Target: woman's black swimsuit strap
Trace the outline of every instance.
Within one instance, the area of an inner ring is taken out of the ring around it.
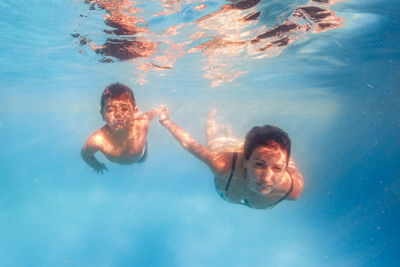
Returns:
[[[223,191],[227,192],[234,173],[236,162],[238,154],[239,153],[235,152],[234,151],[232,159],[231,172],[227,183],[225,187],[225,190]]]
[[[290,195],[293,189],[293,179],[291,175],[289,173],[291,183],[290,188],[286,194],[274,204],[274,206],[276,205],[283,200],[288,196]]]

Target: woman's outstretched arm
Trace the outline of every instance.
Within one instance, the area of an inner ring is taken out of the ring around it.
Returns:
[[[168,110],[166,109],[160,114],[160,122],[163,126],[169,130],[169,131],[174,137],[182,146],[184,148],[196,157],[205,163],[211,168],[214,173],[223,173],[230,170],[230,163],[231,157],[225,153],[221,153],[213,151],[207,147],[200,144],[183,129],[174,123],[168,116]]]

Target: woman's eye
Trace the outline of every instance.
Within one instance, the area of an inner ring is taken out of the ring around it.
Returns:
[[[255,166],[260,167],[262,167],[264,164],[260,162],[256,162],[255,165]]]
[[[282,169],[279,167],[273,167],[272,169],[277,172],[280,172]]]

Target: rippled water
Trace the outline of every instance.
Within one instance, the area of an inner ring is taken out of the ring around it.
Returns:
[[[85,1],[89,6],[89,11],[83,10],[80,15],[82,19],[72,36],[77,38],[77,44],[83,48],[78,51],[85,54],[92,51],[103,56],[100,61],[108,63],[128,60],[136,65],[137,69],[142,72],[153,70],[174,69],[175,63],[185,56],[189,57],[194,53],[202,53],[202,76],[211,80],[211,86],[217,86],[225,82],[232,82],[249,71],[249,67],[241,66],[243,61],[279,56],[286,46],[292,43],[305,38],[307,32],[319,33],[343,26],[344,19],[329,10],[331,4],[339,1],[292,1],[285,3],[278,1],[263,1],[255,0],[226,2],[186,1],[161,1],[151,5],[140,2],[98,0],[100,1]],[[85,28],[94,16],[104,15],[104,28],[99,28],[95,31],[81,33],[80,28]],[[139,83],[149,82],[144,79],[140,79]]]
[[[32,0],[26,3],[2,0],[0,4],[0,136],[2,140],[0,162],[0,266],[361,266],[397,266],[399,210],[400,141],[399,100],[399,9],[397,1],[316,1],[112,1]],[[116,81],[126,83],[134,90],[139,110],[148,110],[162,103],[170,108],[172,118],[200,142],[205,143],[204,127],[207,111],[217,107],[219,122],[232,125],[235,135],[243,137],[250,127],[267,123],[277,125],[288,131],[293,143],[293,156],[306,181],[302,197],[296,201],[284,201],[273,209],[260,211],[224,202],[215,192],[211,172],[187,152],[155,121],[151,123],[148,139],[149,156],[145,164],[125,166],[110,163],[100,156],[110,170],[103,175],[96,175],[82,160],[79,154],[82,144],[89,134],[103,125],[99,112],[100,95],[106,85]]]

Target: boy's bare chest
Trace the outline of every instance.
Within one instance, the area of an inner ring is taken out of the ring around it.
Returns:
[[[105,146],[102,152],[113,156],[121,156],[126,154],[130,154],[134,153],[135,149],[135,144],[134,140],[125,140],[122,142],[117,142],[114,140],[109,140]]]
[[[105,141],[102,151],[107,157],[126,157],[133,156],[138,153],[140,152],[140,142],[134,132],[132,132],[132,133],[123,138],[119,138],[111,135],[106,135],[104,139]]]

